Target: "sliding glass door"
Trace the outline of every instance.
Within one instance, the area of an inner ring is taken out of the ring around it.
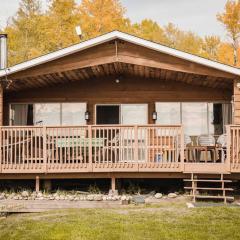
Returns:
[[[156,102],[157,119],[156,123],[166,125],[179,124],[183,124],[184,128],[185,134],[192,136],[196,136],[205,134],[220,135],[225,132],[225,124],[231,124],[232,120],[232,109],[230,103],[223,103],[225,104],[218,103],[196,102],[182,102],[184,103],[176,102]]]
[[[86,103],[38,103],[34,104],[11,104],[10,111],[10,125],[17,125],[21,126],[28,125],[38,125],[51,126],[84,125],[86,124],[85,117],[86,107]]]

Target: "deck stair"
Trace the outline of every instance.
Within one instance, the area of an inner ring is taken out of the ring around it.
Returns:
[[[219,174],[220,176],[218,177],[211,175],[206,176],[206,174],[204,175],[196,173],[191,173],[191,177],[188,179],[184,179],[185,185],[184,189],[190,191],[190,195],[188,196],[192,197],[193,202],[197,202],[195,201],[199,199],[219,200],[223,200],[225,204],[229,201],[234,201],[234,197],[233,196],[229,196],[229,193],[233,191],[234,189],[228,186],[232,183],[232,180],[230,180],[224,179],[224,174]]]

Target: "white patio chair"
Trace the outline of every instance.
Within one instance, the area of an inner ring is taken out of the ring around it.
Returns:
[[[220,152],[219,158],[222,163],[226,160],[227,154],[227,134],[223,134],[219,136],[217,140],[217,142],[218,148],[217,146],[218,153]]]

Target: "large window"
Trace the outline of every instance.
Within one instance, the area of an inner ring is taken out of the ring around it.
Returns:
[[[158,115],[157,123],[159,124],[166,125],[174,125],[179,124],[181,123],[180,104],[181,103],[156,103],[156,107]]]
[[[86,103],[39,103],[35,104],[11,104],[11,109],[10,116],[11,114],[10,120],[11,118],[10,125],[41,125],[52,126],[57,125],[55,126],[66,125],[82,125],[86,124],[85,117],[86,107]]]
[[[178,103],[174,102],[159,102],[155,104],[158,117],[156,123],[165,125],[178,124],[183,124],[184,128],[186,134],[193,136],[204,134],[214,134],[219,135],[226,131],[225,130],[224,126],[231,123],[231,104],[210,103],[198,102],[193,103],[191,102]]]
[[[61,121],[60,120],[60,104],[56,103],[44,104],[46,103],[36,104],[34,106],[34,124],[37,125],[44,125],[51,126],[56,125],[56,126],[60,125]]]
[[[185,133],[189,135],[195,135],[208,134],[208,104],[206,103],[183,103],[182,106],[182,124],[184,125]]]
[[[85,120],[86,104],[84,103],[64,103],[63,102],[61,112],[62,110],[62,115],[61,124],[64,125],[83,125],[87,122]]]

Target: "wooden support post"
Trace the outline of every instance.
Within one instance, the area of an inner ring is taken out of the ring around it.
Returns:
[[[240,124],[240,80],[238,79],[237,78],[234,82],[234,99],[233,97],[234,105],[234,124]]]
[[[89,140],[88,145],[88,149],[89,153],[88,151],[89,163],[89,171],[92,172],[93,172],[93,166],[92,151],[92,128],[90,124],[88,127],[88,142]]]
[[[181,130],[179,131],[181,131],[180,135],[181,133],[181,138],[180,142],[181,140],[180,146],[181,150],[180,148],[180,156],[181,168],[183,172],[184,170],[184,162],[185,156],[184,151],[185,151],[184,147],[185,149],[184,140],[184,131],[183,126],[181,126]]]
[[[44,169],[44,173],[47,173],[48,169],[47,164],[48,163],[47,158],[47,131],[45,125],[42,130],[43,132],[42,131],[43,137],[43,157]]]
[[[114,192],[116,191],[116,179],[117,178],[113,177],[111,179],[111,191]]]
[[[35,189],[36,192],[39,192],[40,190],[40,180],[39,176],[36,176]]]

